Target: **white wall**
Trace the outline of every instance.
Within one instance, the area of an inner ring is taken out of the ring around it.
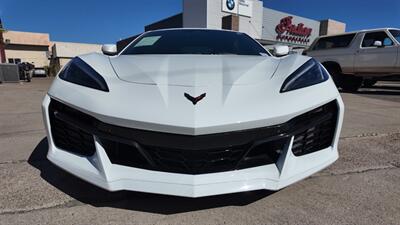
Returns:
[[[183,0],[183,27],[194,27],[214,29],[222,29],[222,18],[230,14],[222,11],[222,6],[223,2],[220,0]],[[261,38],[262,31],[263,11],[263,5],[262,1],[256,0],[249,0],[253,2],[252,17],[240,16],[239,21],[239,31],[244,32],[257,39]]]
[[[90,53],[95,52],[101,53],[101,47],[103,46],[96,44],[76,43],[64,42],[53,42],[53,48],[52,46],[53,56],[55,58],[72,58],[76,56]]]
[[[240,16],[239,21],[239,31],[242,32],[246,33],[252,37],[256,39],[261,39],[262,35],[263,17],[263,3],[262,1],[254,0],[253,3],[252,13],[252,17],[251,18],[243,16]]]
[[[222,27],[222,17],[223,17],[230,14],[223,12],[222,11],[222,7],[221,0],[204,0],[207,1],[207,28],[216,29],[221,29]]]
[[[246,33],[252,37],[257,39],[261,38],[262,32],[263,9],[263,5],[262,1],[256,0],[249,0],[253,2],[252,13],[252,17],[239,16],[239,31]],[[230,14],[222,11],[222,5],[226,1],[216,0],[207,0],[207,27],[214,29],[222,29],[222,18]],[[237,2],[240,0],[236,0],[236,4],[240,4]]]

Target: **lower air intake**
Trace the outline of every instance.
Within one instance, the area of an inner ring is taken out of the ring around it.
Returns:
[[[170,149],[163,147],[158,147],[140,144],[135,142],[129,143],[123,143],[102,138],[101,143],[112,163],[132,167],[158,171],[188,174],[202,174],[229,171],[254,167],[276,163],[285,146],[289,139],[284,138],[257,143],[250,143],[248,144],[223,148],[195,150],[185,149]]]
[[[293,142],[292,151],[295,156],[301,156],[315,152],[329,147],[332,145],[336,128],[338,113],[338,108],[336,102],[332,102],[309,112],[301,116],[306,120],[308,118],[320,118],[310,126],[305,129],[295,133]]]
[[[56,146],[61,149],[80,155],[87,156],[91,156],[96,152],[93,135],[86,131],[82,129],[78,124],[68,123],[57,117],[61,113],[68,113],[69,116],[81,118],[83,120],[88,117],[84,114],[61,103],[56,101],[51,101],[49,108],[49,113],[51,128],[51,132],[53,140]]]

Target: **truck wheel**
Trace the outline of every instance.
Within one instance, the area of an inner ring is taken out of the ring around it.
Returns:
[[[326,69],[329,73],[331,75],[332,79],[338,89],[340,86],[340,77],[342,76],[342,72],[339,65],[333,64],[325,63],[321,65],[324,65]]]
[[[339,86],[345,91],[354,92],[356,91],[362,86],[363,80],[361,77],[357,77],[352,75],[348,75],[342,74],[340,77],[339,82]]]
[[[330,74],[337,88],[338,87],[339,89],[340,85],[340,78],[342,75],[340,69],[335,66],[326,66],[326,68]]]
[[[363,81],[363,85],[361,86],[368,88],[369,88],[376,84],[377,82],[378,81],[374,80],[367,79]]]
[[[342,74],[342,72],[340,66],[335,64],[323,64],[326,68],[330,74],[336,86],[342,88],[342,90],[352,92],[356,91],[361,87],[363,80],[362,78],[350,75]]]

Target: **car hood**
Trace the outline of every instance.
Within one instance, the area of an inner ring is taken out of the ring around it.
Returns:
[[[110,59],[113,68],[118,77],[123,81],[141,84],[156,85],[183,86],[193,87],[202,86],[206,86],[217,83],[227,85],[243,85],[256,84],[271,78],[279,64],[279,60],[268,56],[248,56],[226,55],[121,55]]]
[[[308,111],[322,103],[326,103],[336,98],[338,93],[331,80],[310,87],[284,93],[280,92],[281,87],[286,78],[311,58],[295,54],[280,58],[268,57],[208,56],[199,56],[187,58],[180,56],[166,56],[162,57],[148,56],[139,56],[109,57],[98,53],[78,56],[100,74],[106,82],[110,91],[106,92],[84,87],[58,78],[54,81],[48,93],[53,98],[91,115],[101,121],[120,126],[153,131],[176,133],[188,135],[199,135],[224,132],[268,126],[286,122],[292,118]],[[194,98],[206,95],[195,106],[185,93]],[[117,77],[109,61],[112,60],[115,68],[121,77]],[[176,85],[154,85],[155,82]],[[213,79],[205,80],[201,75],[208,76]],[[136,83],[132,81],[148,82],[150,84]],[[238,85],[223,85],[223,83],[233,83]],[[280,66],[273,72],[278,62]],[[164,73],[168,79],[162,80]],[[129,82],[120,80],[130,78]],[[181,84],[203,86],[184,86]],[[150,72],[154,71],[155,75]]]

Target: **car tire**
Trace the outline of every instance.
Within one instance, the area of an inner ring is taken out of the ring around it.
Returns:
[[[367,88],[371,88],[373,86],[378,82],[375,80],[374,80],[367,79],[363,81],[363,85],[362,86]]]

